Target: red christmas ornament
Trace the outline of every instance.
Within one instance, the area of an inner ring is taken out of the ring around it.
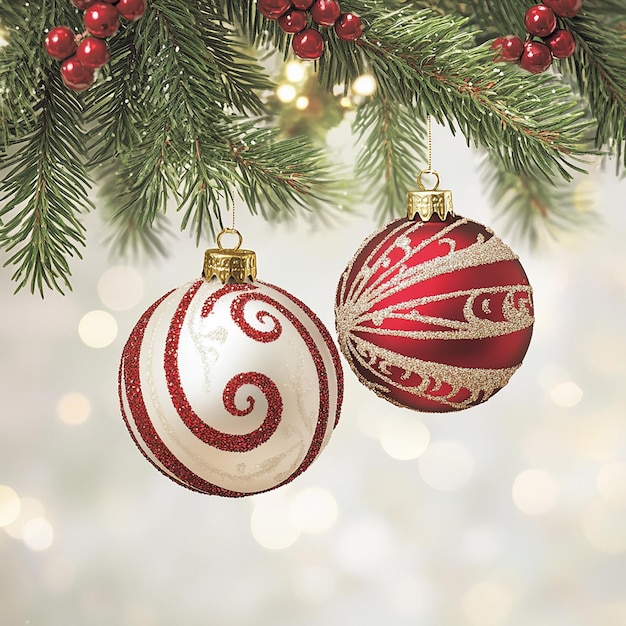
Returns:
[[[316,30],[312,28],[307,28],[293,36],[292,47],[295,53],[299,58],[307,60],[314,60],[318,59],[322,56],[324,48],[324,43],[321,34]]]
[[[524,45],[521,39],[516,36],[504,36],[496,39],[492,44],[491,48],[498,51],[498,56],[496,60],[509,61],[518,61],[521,57],[524,50]]]
[[[119,28],[119,14],[115,6],[99,1],[89,7],[85,12],[84,17],[84,21],[87,31],[95,37],[102,38],[106,38],[115,34]]]
[[[333,26],[341,14],[341,9],[339,3],[334,0],[316,0],[310,8],[310,13],[314,22],[322,26]]]
[[[313,3],[314,0],[292,0],[292,3],[295,8],[301,10],[306,11],[310,8]]]
[[[552,54],[549,47],[543,43],[531,40],[524,43],[524,51],[520,60],[520,65],[528,71],[534,74],[540,73],[548,69],[552,62]]]
[[[543,0],[543,3],[548,7],[552,9],[557,16],[570,18],[575,17],[580,11],[582,7],[582,0]]]
[[[543,4],[539,4],[533,6],[528,9],[525,15],[525,25],[528,32],[533,35],[541,37],[545,37],[551,34],[556,28],[557,23],[555,13],[547,6]]]
[[[293,9],[280,17],[278,20],[278,24],[283,31],[287,33],[297,33],[306,28],[308,22],[307,13],[304,11]]]
[[[335,32],[340,39],[347,41],[353,41],[359,39],[361,36],[363,31],[362,24],[360,17],[352,13],[346,13],[341,15],[334,25]]]
[[[73,30],[68,27],[60,26],[50,30],[45,39],[44,44],[45,49],[48,55],[58,60],[63,60],[74,54],[77,46],[75,40],[76,35]]]
[[[108,63],[110,56],[107,43],[101,39],[93,37],[87,37],[82,40],[77,49],[76,56],[85,67],[93,69],[97,69],[101,68]]]
[[[170,479],[197,492],[237,498],[273,489],[287,483],[307,469],[325,447],[339,419],[344,386],[339,355],[325,326],[308,307],[284,290],[254,279],[256,259],[251,251],[224,249],[207,251],[204,277],[165,294],[144,313],[132,332],[122,354],[119,378],[120,407],[132,438],[148,460]]]
[[[563,29],[558,29],[551,35],[543,40],[549,48],[553,57],[558,58],[566,58],[572,55],[576,48],[576,44],[573,36],[570,31]]]
[[[141,18],[144,14],[146,10],[146,5],[145,0],[119,0],[116,5],[116,8],[121,16],[130,21],[135,21]]]
[[[276,20],[288,11],[292,6],[292,2],[289,0],[258,0],[257,7],[261,14],[268,19]]]
[[[515,254],[489,229],[468,219],[446,214],[452,203],[450,191],[431,191],[410,193],[410,215],[415,211],[427,220],[404,218],[390,222],[366,240],[341,276],[336,297],[336,325],[341,350],[361,382],[383,398],[397,405],[426,412],[446,412],[464,409],[484,402],[505,385],[520,365],[529,345],[533,323],[532,291],[525,273]]]
[[[80,62],[76,56],[72,56],[65,60],[61,66],[61,74],[64,84],[70,89],[77,91],[81,91],[88,88],[94,82],[94,74],[93,70],[87,67]]]

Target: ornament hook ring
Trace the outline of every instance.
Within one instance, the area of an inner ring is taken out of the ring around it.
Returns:
[[[439,187],[440,181],[440,177],[438,171],[430,169],[421,170],[418,175],[417,180],[418,185],[422,191],[436,191]],[[422,181],[422,176],[425,174],[435,176],[436,180],[435,186],[428,190],[424,185]]]
[[[217,235],[217,244],[220,250],[225,250],[223,249],[232,250],[239,250],[243,242],[243,238],[241,234],[238,230],[231,228],[225,228]],[[231,234],[236,236],[238,239],[236,246],[232,248],[226,248],[222,245],[221,240],[224,235],[231,235]]]

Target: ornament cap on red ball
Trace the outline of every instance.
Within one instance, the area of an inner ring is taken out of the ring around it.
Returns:
[[[352,13],[344,13],[339,18],[334,25],[335,32],[340,39],[347,41],[355,41],[361,37],[363,30],[362,23],[360,17]]]
[[[44,44],[45,49],[48,55],[58,60],[63,60],[74,54],[76,50],[76,35],[71,28],[63,26],[59,26],[50,30],[45,39]]]

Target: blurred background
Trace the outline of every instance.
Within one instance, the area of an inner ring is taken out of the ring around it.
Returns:
[[[183,489],[159,474],[137,451],[120,417],[117,396],[117,369],[123,343],[143,311],[162,294],[200,275],[203,254],[185,234],[170,240],[168,259],[129,264],[111,256],[104,242],[107,232],[97,212],[85,218],[89,238],[83,261],[74,263],[74,291],[64,297],[50,292],[45,299],[13,291],[10,267],[0,270],[0,621],[6,626],[207,626],[419,625],[432,626],[620,626],[626,625],[626,245],[625,182],[596,166],[577,182],[581,195],[593,195],[601,217],[593,227],[531,251],[523,241],[510,240],[485,199],[475,154],[445,129],[436,127],[434,163],[444,187],[454,190],[456,212],[493,227],[519,254],[535,290],[536,323],[533,341],[524,363],[506,388],[483,405],[457,414],[429,415],[394,408],[360,385],[347,366],[343,416],[327,448],[307,472],[279,491],[237,500],[203,496]],[[237,224],[247,246],[258,253],[260,279],[281,286],[308,304],[333,329],[333,298],[339,275],[364,238],[377,228],[371,208],[345,198],[355,213],[328,227],[313,229],[304,222],[271,226],[240,209]],[[350,160],[351,140],[343,122],[327,135],[340,160]]]

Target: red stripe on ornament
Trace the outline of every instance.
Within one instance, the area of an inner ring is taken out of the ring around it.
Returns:
[[[249,494],[230,491],[217,486],[199,477],[180,461],[165,444],[154,427],[144,402],[140,373],[140,356],[146,328],[155,310],[172,292],[171,290],[147,309],[134,328],[123,350],[118,379],[121,412],[131,437],[142,454],[159,472],[180,485],[193,491],[214,495],[230,497],[241,497]],[[136,438],[125,411],[122,399],[122,384],[126,392],[126,397],[132,418],[145,445],[168,471],[167,473],[147,455],[145,449]],[[200,281],[190,288],[197,291],[202,281]]]

